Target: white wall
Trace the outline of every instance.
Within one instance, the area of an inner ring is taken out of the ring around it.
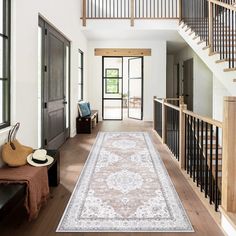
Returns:
[[[88,77],[89,82],[88,87],[88,98],[91,103],[92,108],[99,110],[99,115],[101,120],[102,114],[102,57],[94,56],[94,49],[97,48],[152,48],[152,57],[144,57],[144,119],[149,121],[153,120],[153,96],[161,97],[165,97],[166,93],[166,41],[136,41],[128,40],[124,41],[120,40],[121,41],[89,41],[88,46],[88,64],[89,68]]]
[[[192,49],[188,46],[187,47],[180,51],[175,57],[175,63],[180,63],[181,79],[183,78],[183,71],[182,69],[183,61],[193,58],[193,64],[194,62],[193,68],[194,72],[193,78],[194,82],[193,87],[193,111],[201,115],[205,116],[212,117],[212,102],[213,104],[212,97],[213,75],[212,73],[204,63]]]
[[[224,96],[232,96],[232,95],[225,87],[217,77],[217,76],[214,75],[213,80],[213,118],[220,121],[223,121],[223,106]]]
[[[71,41],[71,134],[75,135],[75,118],[77,114],[77,94],[78,62],[78,48],[85,52],[85,69],[86,67],[86,53],[87,43],[85,38],[81,32],[80,7],[81,2],[77,0],[42,0],[38,1],[34,0],[12,0],[12,48],[11,91],[11,119],[12,123],[19,121],[21,125],[18,135],[18,139],[25,144],[37,148],[38,139],[37,134],[37,120],[38,116],[37,109],[37,100],[38,78],[37,73],[38,57],[38,53],[37,49],[38,45],[38,17],[39,13],[45,17],[45,18],[68,37]],[[1,143],[5,142],[6,130],[5,134],[0,134]],[[85,96],[87,95],[87,91],[85,91]]]

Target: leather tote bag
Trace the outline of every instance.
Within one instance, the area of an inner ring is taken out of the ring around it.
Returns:
[[[8,166],[15,167],[21,166],[26,164],[27,162],[27,156],[33,152],[33,149],[30,147],[25,146],[21,144],[20,143],[16,138],[16,134],[20,126],[20,123],[16,123],[16,124],[9,132],[8,138],[8,142],[3,145],[2,150],[2,158],[3,160]]]

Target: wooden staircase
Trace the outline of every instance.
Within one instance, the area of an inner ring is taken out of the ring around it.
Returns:
[[[212,174],[213,178],[216,178],[216,163],[217,161],[218,163],[217,167],[218,171],[218,186],[220,193],[222,189],[222,148],[219,144],[218,147],[218,156],[216,157],[216,146],[215,142],[213,142],[212,149]],[[202,149],[201,146],[201,144],[199,144],[202,150],[204,159],[208,158],[207,159],[208,168],[210,169],[211,161],[210,154],[211,156],[210,143],[210,135],[207,135],[208,145],[206,146],[206,141],[204,141],[203,147]],[[213,141],[216,141],[216,137],[213,133]],[[206,156],[206,148],[207,146],[207,158]],[[206,135],[204,135],[204,140],[206,139]],[[217,157],[218,159],[216,162],[216,159]],[[198,142],[199,143],[199,139]]]
[[[181,17],[180,25],[185,32],[190,36],[193,36],[192,40],[195,40],[197,45],[201,46],[202,50],[206,50],[209,56],[215,56],[215,63],[224,65],[223,72],[232,72],[236,71],[236,5],[235,1],[230,1],[224,0],[219,2],[208,0],[204,1],[190,0],[183,0],[182,19]],[[192,4],[195,8],[190,8]]]

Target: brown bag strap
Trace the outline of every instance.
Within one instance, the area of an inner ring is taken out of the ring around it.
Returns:
[[[17,132],[20,126],[20,124],[18,121],[12,128],[9,132],[8,137],[8,142],[13,143],[11,142],[15,139],[16,135]]]

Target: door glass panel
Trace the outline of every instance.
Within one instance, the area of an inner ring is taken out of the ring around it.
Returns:
[[[129,60],[129,84],[128,103],[128,114],[129,118],[140,119],[141,121],[142,117],[142,109],[143,111],[142,103],[143,105],[142,99],[143,101],[142,93],[143,87],[142,89],[143,84],[142,71],[142,58],[132,58],[130,59]]]
[[[142,79],[130,79],[129,82],[129,117],[137,119],[142,119],[142,112],[141,114],[142,108]]]
[[[122,111],[122,96],[123,90],[122,92],[123,86],[123,58],[121,57],[104,57],[103,60],[103,119],[120,120],[123,118]]]
[[[2,96],[0,96],[0,124],[5,123],[8,119],[9,121],[9,97],[7,96],[9,85],[9,81],[7,80],[0,80],[0,94],[1,92]]]
[[[66,110],[66,128],[69,128],[69,48],[70,47],[66,46],[66,88],[65,101],[67,101],[65,108]]]
[[[0,1],[0,33],[3,33],[3,23],[4,25],[3,20],[3,2],[5,1],[1,0]]]
[[[122,98],[122,79],[116,78],[105,78],[104,81],[103,85],[104,87],[104,98]]]
[[[8,69],[7,71],[8,65],[8,61],[9,61],[7,56],[8,54],[8,40],[7,40],[2,37],[0,37],[0,78],[8,78],[9,74],[8,76]]]
[[[122,101],[120,100],[104,100],[104,108],[103,119],[122,120]]]
[[[117,77],[118,74],[118,77],[122,77],[123,75],[123,59],[121,58],[116,57],[114,58],[106,57],[108,58],[104,58],[104,66],[103,77]]]
[[[129,62],[129,77],[132,78],[141,78],[142,76],[142,59],[140,58],[136,58],[134,59],[130,59]]]
[[[42,28],[40,27],[38,27],[38,148],[41,148],[42,146],[42,91],[42,73],[41,75],[42,69]]]

